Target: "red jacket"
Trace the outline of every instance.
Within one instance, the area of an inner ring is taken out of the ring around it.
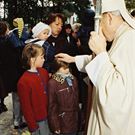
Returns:
[[[48,73],[45,69],[41,68],[38,68],[38,72],[31,72],[27,71],[23,74],[18,83],[18,94],[20,99],[21,107],[24,117],[28,125],[28,127],[31,132],[36,130],[38,128],[37,121],[41,121],[47,118],[47,109],[48,105],[47,100],[46,87],[49,77],[48,78]]]

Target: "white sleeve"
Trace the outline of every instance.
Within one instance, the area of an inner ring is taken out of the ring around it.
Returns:
[[[86,72],[85,67],[91,60],[92,59],[92,55],[82,55],[78,56],[75,56],[75,63],[79,71],[84,72]]]
[[[102,67],[105,63],[108,59],[109,61],[109,57],[107,53],[108,52],[103,52],[98,55],[88,64],[87,65],[85,69],[86,69],[86,73],[87,72],[90,79],[94,85],[95,86],[96,86],[97,78],[98,75]]]

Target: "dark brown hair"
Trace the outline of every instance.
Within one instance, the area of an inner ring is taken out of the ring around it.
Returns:
[[[53,67],[53,73],[56,73],[62,66],[64,69],[69,68],[69,64],[65,62],[61,61],[60,61],[56,58],[55,58],[52,65]]]
[[[35,44],[29,44],[25,46],[22,53],[22,62],[23,68],[27,69],[25,70],[30,69],[30,65],[31,67],[30,62],[31,58],[34,58],[35,56],[35,58],[41,54],[43,54],[44,56],[45,51],[44,53],[44,48],[42,46]]]
[[[71,24],[65,24],[64,28],[66,29],[70,28],[68,29],[72,29]]]
[[[0,36],[5,36],[6,32],[8,28],[8,26],[6,22],[4,21],[0,21]]]
[[[55,22],[56,18],[60,18],[64,24],[65,20],[64,15],[60,13],[51,13],[49,16],[47,21],[45,22],[49,25],[54,22]]]

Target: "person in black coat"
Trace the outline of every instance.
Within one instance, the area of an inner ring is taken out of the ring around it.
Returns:
[[[23,74],[24,70],[22,66],[21,58],[22,54],[22,51],[25,45],[25,41],[29,38],[29,32],[28,34],[26,27],[25,29],[23,18],[16,18],[13,20],[13,24],[15,28],[14,29],[10,31],[8,36],[13,45],[13,47],[16,52],[17,64],[16,68],[17,74],[17,80],[19,80],[20,76]],[[16,129],[25,127],[26,125],[23,120],[23,116],[21,111],[19,98],[17,92],[17,88],[15,87],[12,91],[12,95],[13,109],[13,118],[14,128],[16,128]],[[15,85],[15,86],[17,85],[17,81]]]
[[[0,113],[1,113],[8,110],[5,104],[4,103],[4,99],[7,95],[8,97],[8,93],[15,89],[16,89],[16,85],[18,76],[18,73],[16,69],[17,67],[18,59],[16,50],[14,48],[12,43],[9,39],[8,33],[9,31],[7,23],[3,21],[0,21],[0,101],[1,99],[0,108]]]

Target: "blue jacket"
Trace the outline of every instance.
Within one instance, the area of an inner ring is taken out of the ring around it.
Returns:
[[[9,37],[11,41],[14,45],[14,47],[24,47],[25,45],[25,41],[30,37],[29,33],[28,33],[26,28],[23,28],[22,35],[20,39],[18,33],[18,28],[13,29],[10,33],[9,36]]]

